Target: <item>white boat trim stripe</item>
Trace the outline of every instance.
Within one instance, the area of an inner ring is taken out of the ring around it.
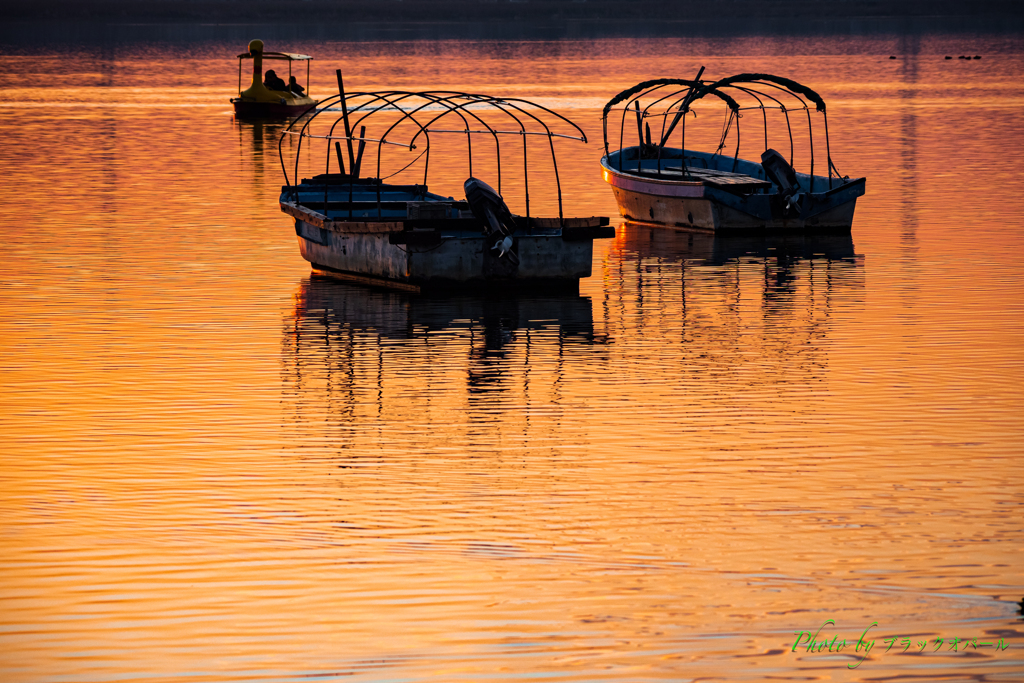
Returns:
[[[603,173],[604,180],[614,187],[634,192],[657,196],[680,197],[704,197],[704,186],[701,182],[671,181],[651,181],[620,175],[604,166]]]

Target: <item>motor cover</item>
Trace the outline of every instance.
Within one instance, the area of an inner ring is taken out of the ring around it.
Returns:
[[[767,176],[779,189],[779,197],[788,212],[792,208],[800,213],[799,200],[796,196],[800,191],[799,182],[795,171],[782,155],[773,149],[766,149],[761,156],[762,166]]]
[[[510,211],[500,195],[488,184],[471,176],[464,182],[464,187],[466,198],[475,217],[489,227],[486,234],[499,233],[504,236],[512,235],[516,227]]]
[[[519,259],[513,248],[514,243],[511,236],[516,226],[510,211],[500,195],[488,184],[471,176],[464,183],[466,198],[475,217],[485,224],[485,234],[491,250],[498,259],[507,261],[514,266],[518,266]]]

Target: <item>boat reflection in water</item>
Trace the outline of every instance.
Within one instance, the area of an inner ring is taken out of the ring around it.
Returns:
[[[287,126],[287,122],[261,119],[246,119],[234,119],[233,123],[238,135],[239,147],[239,157],[243,168],[251,169],[251,178],[261,187],[266,184],[276,189],[278,185],[279,163],[278,156],[278,145],[282,131]],[[254,197],[254,201],[258,203],[262,200],[262,193],[259,197]],[[288,144],[292,140],[286,140],[284,144]]]
[[[482,420],[518,428],[536,424],[542,413],[565,429],[568,421],[592,432],[593,407],[610,400],[646,402],[659,393],[665,399],[686,388],[688,409],[699,413],[714,403],[770,400],[768,405],[800,389],[800,380],[817,381],[827,365],[827,339],[835,309],[861,305],[863,274],[849,235],[726,237],[626,223],[619,231],[612,248],[595,266],[594,299],[577,295],[501,297],[469,296],[427,297],[365,288],[315,276],[300,284],[293,313],[285,320],[283,340],[286,383],[293,389],[297,423],[330,418],[342,430],[365,430],[373,425],[445,424],[450,436],[470,437],[470,423]]]
[[[652,259],[660,261],[696,261],[703,265],[722,265],[730,261],[748,258],[779,258],[782,264],[804,260],[849,261],[856,258],[851,234],[838,231],[813,233],[754,233],[726,235],[680,229],[655,228],[649,224],[628,222],[623,225],[621,238],[615,241],[617,250],[643,260]]]
[[[616,353],[627,353],[637,361],[669,358],[678,371],[678,380],[697,401],[733,400],[747,404],[762,390],[777,401],[795,389],[797,376],[815,382],[825,369],[833,316],[839,311],[863,305],[863,267],[849,234],[717,235],[628,222],[620,226],[604,263],[594,269],[604,282],[605,298],[595,306],[608,311],[607,330],[617,338]]]
[[[477,406],[485,412],[513,403],[520,407],[560,404],[559,387],[565,365],[575,353],[603,354],[608,337],[595,329],[591,299],[574,294],[511,297],[461,296],[433,297],[371,289],[313,275],[299,286],[293,315],[284,322],[285,379],[296,393],[296,407],[315,405],[321,418],[325,409],[331,415],[348,419],[360,416],[399,419],[410,416],[424,423],[456,423]],[[453,412],[447,420],[441,413]]]

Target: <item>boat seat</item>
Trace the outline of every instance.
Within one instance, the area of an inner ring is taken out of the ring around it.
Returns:
[[[687,167],[686,175],[696,181],[700,181],[707,185],[722,187],[734,191],[742,189],[748,189],[770,188],[773,184],[769,181],[756,178],[743,174],[710,169]],[[661,176],[680,177],[684,176],[680,166],[663,166],[661,170]],[[657,177],[657,171],[644,172],[644,176]]]

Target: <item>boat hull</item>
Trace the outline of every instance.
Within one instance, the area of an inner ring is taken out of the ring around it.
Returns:
[[[280,209],[293,218],[301,256],[313,265],[314,271],[352,281],[414,291],[444,289],[475,291],[480,288],[513,289],[534,288],[563,291],[578,290],[579,279],[591,275],[594,239],[615,237],[607,217],[508,217],[516,225],[511,235],[513,256],[500,256],[492,249],[497,238],[472,211],[468,202],[430,193],[424,185],[393,185],[336,174],[324,174],[281,189]]]
[[[806,218],[766,218],[735,208],[709,197],[694,198],[668,197],[612,187],[621,214],[626,220],[695,229],[710,232],[764,230],[851,230],[856,206],[856,198]]]
[[[367,224],[367,232],[333,231],[296,218],[295,226],[300,254],[317,273],[355,282],[411,291],[500,287],[519,289],[530,288],[568,290],[578,289],[579,278],[591,276],[593,245],[592,239],[568,240],[559,235],[522,235],[514,237],[514,248],[520,260],[517,268],[496,257],[486,247],[482,234],[447,235],[422,244],[395,243],[403,233],[370,231],[373,224]]]
[[[250,101],[235,98],[231,100],[237,118],[251,119],[280,118],[290,118],[298,116],[316,106],[317,102],[312,100],[299,104]]]
[[[606,157],[602,160],[603,178],[611,187],[622,216],[632,221],[713,232],[772,230],[851,230],[858,196],[864,195],[865,182],[863,178],[841,181],[833,180],[833,187],[829,189],[829,179],[800,174],[806,187],[819,190],[801,193],[799,211],[787,210],[777,195],[770,192],[754,192],[744,193],[710,186],[702,182],[652,177],[654,169],[648,169],[649,162],[644,160],[643,173],[633,173],[616,168]],[[688,159],[695,153],[687,152]]]

